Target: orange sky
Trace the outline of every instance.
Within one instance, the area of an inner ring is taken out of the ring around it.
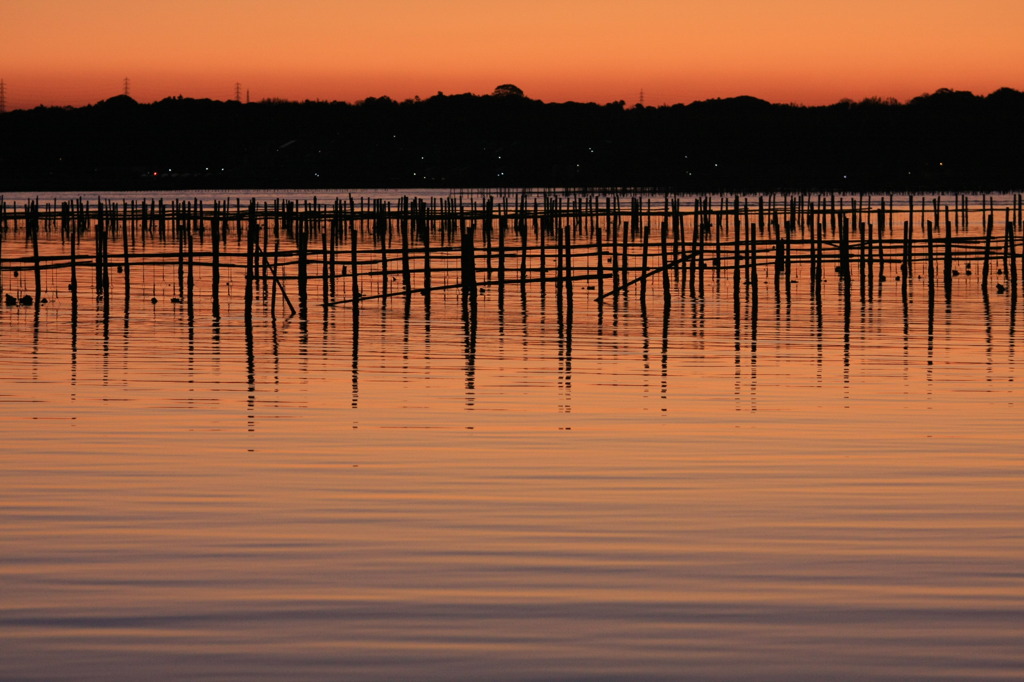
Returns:
[[[5,81],[7,109],[49,105],[83,105],[123,92],[125,76],[130,79],[130,95],[143,103],[174,95],[232,99],[237,81],[253,100],[269,97],[352,101],[381,94],[400,99],[444,93],[489,93],[499,83],[514,82],[531,97],[549,101],[637,101],[642,89],[648,106],[746,94],[777,102],[828,104],[843,98],[892,97],[903,100],[944,87],[986,94],[1002,86],[1024,90],[1024,0],[105,0],[0,0],[0,77]]]

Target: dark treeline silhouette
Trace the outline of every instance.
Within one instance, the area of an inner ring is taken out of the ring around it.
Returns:
[[[582,188],[621,187],[701,191],[740,190],[998,190],[1024,187],[1024,93],[1004,88],[986,96],[946,89],[902,103],[876,99],[814,107],[773,104],[755,98],[741,97],[657,107],[583,103],[548,103],[527,98],[513,85],[504,85],[490,95],[443,95],[399,102],[383,96],[355,103],[266,101],[248,104],[176,97],[145,105],[123,95],[81,108],[42,107],[0,114],[0,191],[235,188],[498,187],[544,186]]]

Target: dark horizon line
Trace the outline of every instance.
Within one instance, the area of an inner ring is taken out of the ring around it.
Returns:
[[[172,101],[190,101],[248,105],[263,104],[319,104],[359,106],[366,102],[392,102],[398,104],[412,104],[442,98],[453,98],[516,97],[537,103],[560,105],[616,106],[627,108],[627,101],[622,99],[605,102],[569,100],[551,101],[528,97],[520,89],[519,94],[498,93],[498,89],[507,85],[500,85],[490,93],[481,94],[472,92],[450,93],[439,91],[433,95],[422,98],[418,95],[400,100],[385,94],[358,99],[353,101],[333,99],[291,99],[279,97],[267,97],[243,100],[236,98],[217,99],[209,97],[191,97],[180,93],[149,101],[139,101],[129,94],[121,93],[83,105],[39,104],[33,107],[8,109],[5,113],[24,112],[41,109],[58,109],[71,110],[88,108],[110,102],[131,102],[143,106]],[[906,106],[923,99],[945,95],[985,99],[1001,93],[1020,93],[1024,92],[1008,86],[1002,86],[989,93],[980,95],[971,91],[941,87],[932,92],[925,92],[905,100],[900,100],[894,97],[870,96],[857,100],[845,97],[829,104],[804,104],[796,102],[772,101],[746,94],[692,100],[688,102],[662,103],[654,105],[637,102],[628,107],[634,109],[659,109],[683,107],[710,102],[753,101],[774,106],[807,109],[830,108],[843,105],[870,104],[880,104],[890,106]]]

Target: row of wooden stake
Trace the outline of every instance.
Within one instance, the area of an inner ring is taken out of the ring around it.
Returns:
[[[426,200],[402,197],[399,201],[336,199],[333,203],[278,201],[272,202],[124,202],[0,203],[0,273],[33,271],[36,304],[43,298],[42,271],[69,268],[69,289],[78,291],[80,268],[93,269],[96,296],[109,299],[112,267],[122,275],[125,297],[130,296],[132,266],[177,265],[179,295],[191,302],[196,268],[210,269],[214,311],[218,315],[222,269],[244,267],[246,307],[251,307],[257,281],[267,282],[294,313],[286,282],[294,281],[299,314],[308,312],[310,281],[319,277],[321,305],[333,306],[455,288],[474,293],[480,288],[553,281],[570,286],[576,280],[593,280],[598,301],[637,286],[645,297],[648,281],[659,275],[667,293],[671,275],[687,278],[694,295],[703,295],[703,273],[732,270],[736,292],[742,281],[756,282],[760,266],[768,266],[777,281],[788,281],[793,265],[808,265],[812,281],[820,283],[832,265],[839,279],[849,282],[856,269],[862,277],[885,277],[885,265],[898,265],[902,281],[910,279],[915,262],[927,261],[929,278],[936,277],[939,263],[948,288],[958,262],[982,261],[981,288],[987,291],[993,270],[1004,274],[1009,286],[1016,287],[1024,249],[1019,250],[1022,201],[1018,194],[1001,207],[1003,230],[998,232],[994,200],[954,197],[954,205],[912,196],[898,208],[895,200],[836,197],[757,197],[708,197],[630,198],[627,206],[618,196],[523,195],[517,197]]]

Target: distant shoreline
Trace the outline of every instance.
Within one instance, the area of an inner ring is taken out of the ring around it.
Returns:
[[[876,99],[813,107],[779,104],[743,97],[657,107],[542,102],[509,92],[486,95],[439,95],[421,101],[372,98],[356,103],[267,101],[252,103],[174,98],[143,105],[122,95],[84,108],[43,107],[0,114],[0,193],[205,190],[427,188],[506,188],[521,187],[587,189],[630,187],[681,192],[763,191],[1007,191],[1024,187],[1024,93],[1005,87],[984,97],[946,89],[902,103]]]

